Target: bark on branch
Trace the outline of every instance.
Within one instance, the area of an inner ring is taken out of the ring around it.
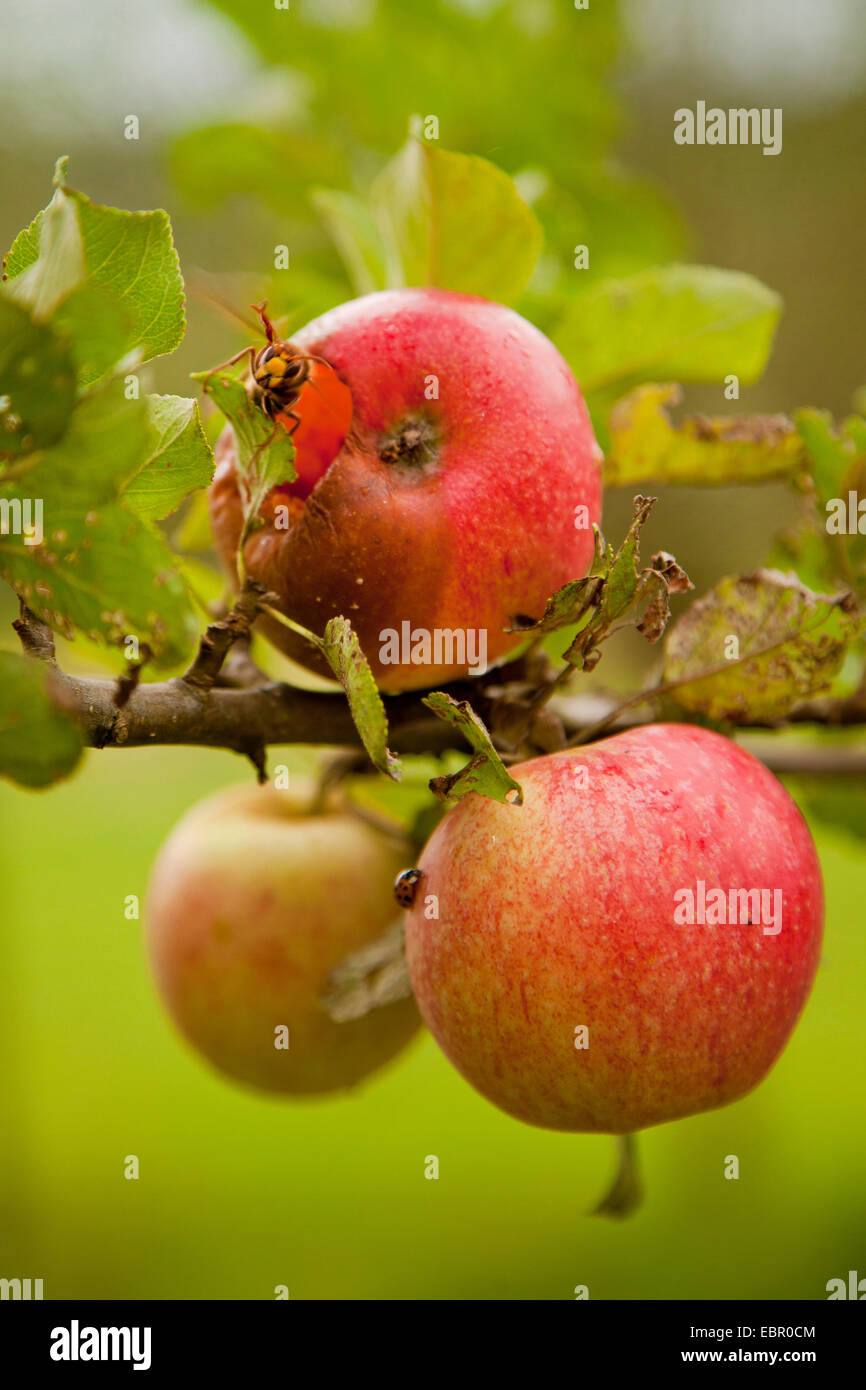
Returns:
[[[188,745],[228,749],[251,759],[263,777],[265,749],[273,744],[303,744],[358,749],[361,743],[342,692],[309,692],[267,679],[251,662],[245,647],[258,606],[268,598],[259,586],[249,586],[228,616],[211,624],[186,675],[159,682],[127,681],[121,697],[118,681],[69,675],[56,666],[52,632],[24,606],[14,625],[26,654],[51,665],[54,696],[78,719],[85,744],[97,748]],[[557,728],[571,741],[602,724],[605,737],[652,719],[652,698],[622,706],[614,696],[563,695],[552,701],[544,720],[527,723],[520,713],[519,698],[525,688],[526,671],[519,661],[490,674],[496,685],[483,681],[458,682],[444,688],[456,699],[468,700],[499,737],[508,762],[508,735],[512,729],[529,730],[530,751],[552,751]],[[840,729],[866,725],[866,700],[860,692],[846,701],[818,699],[802,703],[781,725],[751,725],[735,731],[742,743],[778,773],[866,776],[866,748],[831,744],[803,747],[777,737],[783,727],[810,725]],[[436,754],[465,747],[458,732],[422,705],[423,691],[384,697],[392,750],[404,754]],[[235,663],[226,660],[236,643]],[[775,730],[758,736],[754,730]]]
[[[56,685],[65,706],[76,710],[88,745],[99,748],[189,744],[231,750],[256,760],[261,750],[272,744],[304,744],[355,748],[361,745],[343,693],[307,692],[276,682],[242,688],[213,687],[203,690],[178,678],[163,682],[139,684],[122,708],[115,703],[115,682],[76,677],[57,671]],[[807,748],[792,746],[767,733],[758,739],[743,729],[743,744],[779,773],[815,773],[866,776],[866,748],[819,746]],[[409,694],[385,698],[392,748],[399,753],[439,753],[464,746],[457,732],[423,707],[420,695]],[[790,724],[850,727],[866,723],[866,713],[831,711],[815,702],[793,713]],[[556,712],[570,735],[597,722],[600,700],[594,697],[564,700]],[[607,725],[606,736],[643,722],[631,713]],[[456,698],[473,700],[473,690],[467,685],[446,687]]]
[[[203,690],[178,677],[164,682],[140,684],[122,709],[114,703],[115,682],[58,674],[58,688],[63,691],[66,708],[76,709],[87,745],[103,748],[188,744],[227,749],[248,755],[253,748],[275,744],[305,744],[355,747],[361,745],[343,693],[306,692],[274,681],[243,688],[214,687]],[[416,696],[397,696],[386,701],[394,749],[400,752],[436,752],[456,745],[453,730],[425,710]]]

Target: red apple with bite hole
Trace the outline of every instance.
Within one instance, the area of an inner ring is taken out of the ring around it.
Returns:
[[[193,1047],[224,1075],[254,1087],[286,1095],[316,1095],[352,1086],[397,1055],[421,1024],[413,998],[402,999],[349,1022],[333,1022],[320,1001],[331,970],[349,955],[380,937],[399,915],[392,897],[393,878],[406,859],[398,844],[348,810],[335,793],[314,810],[312,786],[299,777],[287,791],[270,786],[233,787],[196,805],[172,832],[161,851],[151,876],[146,905],[146,941],[159,992],[171,1016]]]
[[[292,337],[293,344],[330,365],[316,365],[295,409],[302,422],[296,432],[298,481],[271,492],[260,513],[263,524],[245,543],[245,570],[275,593],[285,614],[319,635],[336,614],[350,619],[381,689],[389,691],[427,687],[472,673],[512,652],[521,639],[505,630],[521,617],[538,618],[550,593],[588,570],[601,506],[600,454],[578,385],[564,359],[545,336],[509,308],[476,297],[430,288],[408,288],[370,294],[329,312]],[[233,578],[242,514],[235,475],[235,440],[229,427],[219,441],[209,507],[217,549],[226,571]],[[272,619],[261,619],[260,628],[288,655],[320,673],[330,673],[309,644]]]
[[[524,805],[506,805],[471,793],[442,819],[422,852],[414,901],[405,920],[410,978],[425,1021],[452,1063],[483,1095],[514,1117],[555,1130],[623,1134],[721,1106],[742,1097],[761,1081],[783,1050],[810,992],[819,957],[823,919],[822,875],[809,832],[792,798],[762,763],[728,739],[700,728],[662,724],[629,731],[590,746],[539,758],[509,769],[524,791]]]

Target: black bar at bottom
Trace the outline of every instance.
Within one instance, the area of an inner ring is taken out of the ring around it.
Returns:
[[[347,1369],[395,1367],[394,1355],[412,1384],[411,1359],[418,1354],[428,1381],[439,1359],[444,1373],[453,1375],[470,1345],[474,1368],[485,1362],[485,1380],[501,1365],[515,1374],[512,1358],[517,1348],[544,1367],[556,1346],[577,1375],[600,1362],[615,1371],[723,1366],[809,1367],[826,1374],[858,1363],[864,1326],[861,1310],[835,1302],[574,1302],[567,1310],[539,1303],[502,1304],[477,1302],[455,1303],[444,1299],[432,1305],[401,1303],[399,1317],[379,1316],[369,1302],[225,1302],[7,1301],[0,1303],[0,1373],[16,1368],[19,1384],[30,1369],[56,1377],[114,1375],[160,1376],[167,1372],[215,1373],[222,1381],[235,1373],[247,1381],[269,1364],[292,1379],[309,1376],[311,1354],[331,1380],[345,1355]],[[450,1325],[470,1336],[469,1344],[449,1337]],[[316,1344],[302,1342],[305,1333],[314,1333]],[[535,1338],[553,1335],[553,1345]]]

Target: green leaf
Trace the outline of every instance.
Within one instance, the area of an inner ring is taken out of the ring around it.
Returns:
[[[847,418],[843,423],[842,429],[849,439],[858,458],[858,463],[862,463],[866,457],[866,419],[861,415],[855,415]]]
[[[40,211],[28,226],[20,231],[14,240],[10,249],[2,261],[2,281],[14,279],[19,276],[39,258],[40,228],[44,212]]]
[[[634,503],[633,518],[627,533],[616,554],[610,559],[604,579],[599,606],[599,617],[604,628],[608,627],[626,612],[633,602],[642,580],[642,574],[638,567],[640,533],[656,500],[652,498],[636,497]]]
[[[385,238],[389,286],[428,285],[474,294],[509,304],[519,297],[533,272],[541,248],[542,234],[538,221],[507,174],[482,158],[442,151],[427,142],[412,137],[378,177],[371,191],[371,208]]]
[[[251,470],[260,474],[265,472],[272,473],[278,482],[290,482],[296,478],[293,462],[294,449],[287,431],[280,426],[275,430],[275,425],[251,399],[242,380],[225,372],[210,370],[192,374],[192,379],[201,383],[203,390],[232,425],[237,443],[237,467],[239,474],[247,474]]]
[[[578,580],[570,581],[548,599],[541,618],[536,621],[521,623],[508,630],[524,632],[534,631],[548,633],[579,624],[600,604],[604,580],[604,543],[599,530],[595,526],[596,548],[596,562],[590,574]],[[601,561],[601,570],[596,568]]]
[[[149,452],[135,475],[123,489],[123,500],[128,507],[142,517],[162,519],[175,510],[189,493],[207,486],[212,479],[214,468],[213,453],[205,437],[196,400],[174,396],[149,395],[145,401],[150,442]]]
[[[571,581],[549,598],[541,619],[512,630],[548,632],[577,625],[577,632],[563,656],[568,663],[583,671],[593,670],[601,656],[601,644],[624,625],[633,626],[650,642],[658,641],[670,617],[669,597],[694,587],[687,575],[668,552],[658,552],[653,556],[649,567],[640,568],[639,543],[640,533],[656,500],[638,495],[634,500],[633,518],[625,538],[615,553],[595,526],[595,556],[589,575],[579,580]]]
[[[80,506],[51,506],[41,546],[26,546],[21,536],[4,536],[0,556],[0,572],[34,612],[53,628],[71,638],[76,627],[92,638],[115,646],[132,634],[149,646],[157,664],[173,665],[187,654],[197,631],[186,587],[176,568],[176,561],[156,529],[116,503],[110,502],[82,514]]]
[[[801,583],[816,592],[822,592],[833,588],[840,580],[838,569],[833,562],[833,549],[828,543],[829,539],[815,512],[811,510],[809,514],[799,517],[793,524],[776,535],[767,560],[767,567],[787,572],[795,572]]]
[[[810,474],[813,478],[822,508],[833,498],[844,497],[847,503],[847,491],[853,480],[849,476],[866,453],[866,422],[855,416],[836,426],[829,412],[805,408],[794,412],[794,420],[799,437],[804,446]]]
[[[317,188],[312,194],[312,200],[326,226],[343,261],[355,292],[360,295],[384,288],[387,282],[385,260],[386,254],[381,232],[370,209],[361,198],[346,192]]]
[[[615,404],[609,419],[610,440],[604,462],[604,481],[609,486],[637,486],[653,482],[694,486],[714,486],[761,482],[794,476],[804,471],[806,450],[792,422],[782,415],[765,416],[689,417],[676,426],[665,406],[680,403],[683,394],[679,385],[649,383],[638,387]]]
[[[743,384],[759,378],[768,358],[781,307],[780,297],[749,274],[695,265],[676,264],[648,270],[623,280],[605,280],[574,298],[551,336],[569,362],[585,392],[598,391],[620,382],[662,377],[688,381],[718,381],[735,374]]]
[[[72,414],[65,434],[59,442],[36,457],[16,489],[26,496],[43,498],[49,513],[57,506],[82,510],[117,497],[127,479],[139,469],[147,444],[147,411],[143,401],[126,399],[122,382],[114,378],[81,398]]]
[[[11,252],[5,263],[5,275],[10,296],[29,308],[37,321],[47,319],[62,299],[84,282],[87,273],[84,244],[77,209],[63,188],[58,187],[50,203],[27,230],[29,242],[14,257]],[[31,233],[38,236],[39,252],[37,258],[15,275],[15,267],[24,263],[32,248]]]
[[[18,654],[2,651],[0,655],[0,773],[23,786],[31,788],[43,788],[69,775],[79,762],[82,752],[82,742],[76,722],[50,694],[51,669],[41,662]]]
[[[828,412],[802,408],[794,416],[799,435],[805,447],[809,474],[814,484],[817,506],[814,519],[826,549],[828,563],[834,576],[862,596],[866,593],[866,508],[862,502],[866,491],[866,420],[859,416],[851,416],[836,425]]]
[[[334,674],[345,690],[353,719],[367,753],[376,768],[396,781],[400,780],[401,764],[387,747],[388,729],[384,706],[368,663],[349,621],[342,616],[330,620],[326,626],[323,639],[318,643]]]
[[[182,340],[185,329],[183,282],[168,215],[163,210],[130,212],[94,204],[81,193],[69,193],[77,202],[85,244],[88,273],[94,284],[105,289],[127,309],[131,322],[129,349],[140,349],[143,361],[172,352]]]
[[[183,283],[168,216],[164,211],[130,212],[95,204],[83,194],[60,185],[48,207],[16,239],[4,264],[10,294],[32,307],[35,317],[46,317],[74,290],[83,283],[101,290],[125,313],[127,326],[117,359],[136,350],[142,361],[173,351],[182,339],[185,327]],[[39,255],[31,259],[38,234]],[[104,344],[100,354],[100,372],[105,351]]]
[[[508,773],[493,745],[487,729],[467,701],[459,701],[444,692],[433,692],[421,701],[439,717],[460,731],[474,750],[474,755],[468,764],[457,772],[432,779],[429,786],[437,797],[450,803],[456,802],[471,791],[503,803],[519,805],[524,801],[521,787]]]
[[[0,295],[0,460],[16,458],[51,444],[63,434],[75,403],[76,383],[74,366],[67,348],[47,325],[34,323],[26,309]]]
[[[145,400],[126,400],[122,381],[113,378],[79,400],[62,440],[39,454],[21,478],[0,487],[0,495],[9,509],[28,500],[39,510],[41,536],[11,533],[0,537],[0,572],[40,617],[68,637],[77,627],[95,639],[115,643],[127,635],[136,635],[152,648],[156,660],[171,664],[185,654],[195,631],[187,591],[164,540],[150,525],[117,503],[128,482],[144,513],[154,515],[192,483],[210,476],[212,457],[201,436],[194,403],[158,399],[156,423],[151,421]],[[177,464],[177,477],[166,483],[164,473],[173,458]]]
[[[131,328],[129,317],[122,305],[114,301],[108,293],[88,281],[74,290],[59,303],[52,317],[52,325],[65,341],[76,364],[79,388],[85,391],[106,376],[128,352]]]
[[[729,576],[695,604],[673,628],[666,642],[663,681],[678,685],[671,695],[682,708],[714,720],[743,721],[783,719],[799,701],[827,689],[841,667],[847,646],[862,625],[849,593],[830,597],[816,594],[801,584],[795,575],[771,570],[759,570],[743,577]]]
[[[278,422],[271,421],[251,399],[243,383],[237,378],[225,372],[213,370],[192,375],[233,426],[237,445],[236,469],[243,509],[246,533],[257,515],[262,502],[272,488],[293,481],[297,476],[294,465],[295,449],[289,434]]]

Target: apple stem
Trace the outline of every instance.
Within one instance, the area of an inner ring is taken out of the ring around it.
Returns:
[[[618,1219],[622,1219],[634,1213],[643,1202],[644,1192],[639,1169],[637,1136],[632,1134],[617,1137],[618,1165],[613,1183],[602,1200],[592,1211],[591,1215],[602,1215]]]
[[[310,643],[321,650],[324,646],[323,639],[318,637],[308,629],[304,627],[270,604],[263,605],[263,610],[267,615]]]

